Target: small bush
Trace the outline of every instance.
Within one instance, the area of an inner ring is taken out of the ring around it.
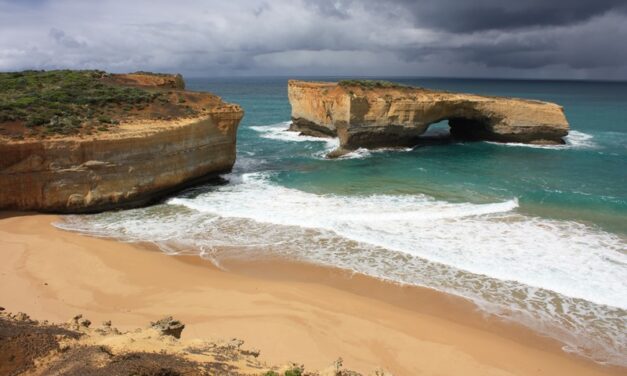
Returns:
[[[295,368],[291,370],[287,370],[285,373],[285,376],[302,376],[302,370],[299,368]]]
[[[106,124],[111,124],[115,121],[108,116],[102,115],[98,117],[98,121],[101,123]]]
[[[28,127],[32,127],[41,126],[48,122],[49,122],[49,118],[46,117],[42,115],[33,115],[29,117],[28,117],[26,122],[26,126]]]
[[[375,88],[404,88],[408,86],[394,82],[379,80],[341,80],[338,84],[344,87],[357,86],[370,89]]]

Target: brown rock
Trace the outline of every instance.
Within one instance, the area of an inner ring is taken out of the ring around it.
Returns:
[[[494,97],[447,92],[400,86],[381,86],[370,87],[356,83],[342,84],[323,82],[310,82],[291,80],[288,84],[288,94],[292,110],[292,129],[308,135],[338,135],[342,150],[353,150],[361,147],[372,148],[416,145],[430,124],[448,120],[453,138],[528,143],[561,144],[569,129],[562,107],[552,103],[532,100]]]
[[[15,321],[31,322],[30,316],[25,313],[21,312],[18,312],[14,317]]]
[[[174,337],[180,339],[182,331],[185,327],[185,325],[179,321],[172,318],[172,316],[168,316],[161,319],[155,322],[151,322],[151,327],[159,331],[162,335],[166,335]]]

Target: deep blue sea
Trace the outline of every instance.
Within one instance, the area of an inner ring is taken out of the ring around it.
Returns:
[[[246,112],[238,133],[238,158],[233,173],[224,176],[225,184],[201,186],[149,208],[66,218],[60,227],[133,241],[153,241],[168,253],[196,253],[217,263],[229,258],[281,257],[343,268],[400,283],[419,285],[466,297],[488,312],[516,321],[563,341],[565,350],[579,353],[603,362],[627,365],[627,130],[627,83],[596,82],[445,79],[390,79],[404,84],[444,90],[545,100],[562,105],[572,128],[564,146],[536,146],[474,142],[424,146],[408,149],[375,151],[359,150],[335,161],[326,159],[324,155],[338,145],[337,140],[317,139],[288,132],[291,108],[287,99],[287,78],[187,79],[188,89],[215,92],[227,101],[240,104]],[[430,127],[429,133],[447,132],[445,121]]]

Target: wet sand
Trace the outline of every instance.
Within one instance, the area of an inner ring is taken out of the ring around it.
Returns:
[[[147,245],[139,245],[89,237],[56,229],[50,224],[59,218],[49,215],[21,215],[13,213],[0,215],[0,305],[13,312],[22,311],[37,319],[65,321],[79,312],[94,322],[110,320],[121,329],[136,327],[170,314],[187,324],[183,338],[242,338],[247,346],[261,349],[261,359],[273,365],[292,361],[303,363],[309,368],[324,368],[341,356],[346,367],[368,374],[380,367],[398,375],[624,375],[625,369],[603,366],[562,351],[558,343],[524,328],[481,313],[468,301],[428,289],[393,284],[335,269],[271,259],[224,261],[222,270],[195,256],[168,256]]]

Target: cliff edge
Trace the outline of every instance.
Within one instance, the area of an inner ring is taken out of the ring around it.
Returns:
[[[230,170],[236,159],[236,131],[244,112],[239,106],[226,103],[214,94],[184,91],[181,76],[138,73],[127,75],[113,75],[95,71],[55,71],[45,72],[4,73],[0,80],[0,181],[0,209],[71,213],[92,212],[143,205],[174,191]]]
[[[557,104],[533,100],[484,96],[431,90],[404,86],[388,82],[376,81],[311,82],[290,80],[288,84],[288,95],[292,110],[292,130],[313,136],[339,137],[341,149],[352,150],[362,147],[369,148],[417,145],[420,137],[430,125],[448,119],[452,138],[540,144],[562,144],[564,136],[568,134],[569,126],[562,108]]]

